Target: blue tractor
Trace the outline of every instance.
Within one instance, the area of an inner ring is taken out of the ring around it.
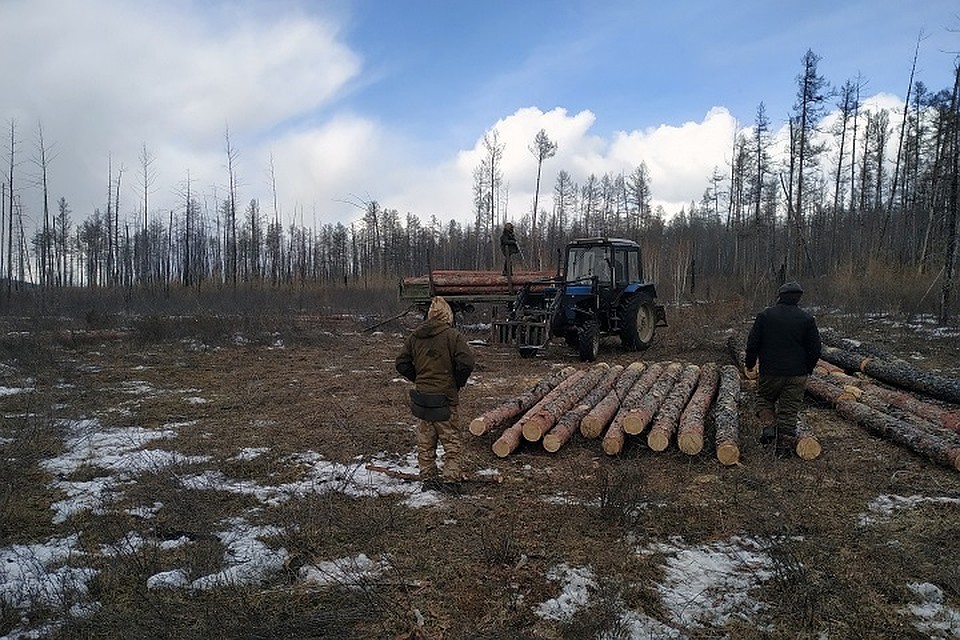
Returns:
[[[598,357],[601,339],[607,336],[618,336],[625,350],[642,351],[651,345],[656,327],[667,326],[664,307],[656,302],[655,284],[644,282],[640,248],[637,243],[626,239],[606,238],[576,239],[567,245],[562,267],[555,277],[525,284],[509,307],[505,318],[493,321],[494,340],[515,345],[523,356],[532,356],[545,348],[551,338],[560,338],[578,351],[581,361],[594,361]]]

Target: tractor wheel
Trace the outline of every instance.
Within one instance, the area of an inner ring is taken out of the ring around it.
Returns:
[[[596,360],[599,354],[600,342],[600,332],[598,322],[590,320],[586,322],[578,328],[578,350],[581,361],[587,362],[591,362]]]
[[[647,295],[638,295],[628,302],[625,310],[621,341],[625,349],[637,351],[648,349],[653,339],[656,321],[653,300]]]

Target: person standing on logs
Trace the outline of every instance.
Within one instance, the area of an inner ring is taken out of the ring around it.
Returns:
[[[800,410],[802,409],[807,377],[812,373],[821,353],[821,340],[815,317],[797,306],[804,290],[796,281],[789,281],[778,287],[776,305],[767,307],[756,316],[747,340],[745,354],[745,370],[748,378],[757,379],[756,405],[762,428],[759,440],[762,444],[776,443],[776,454],[781,457],[789,455],[790,447],[780,439],[795,433]]]
[[[507,221],[504,225],[500,238],[500,245],[501,251],[504,257],[503,275],[511,277],[513,273],[512,268],[513,256],[521,253],[515,234],[513,224]]]
[[[424,488],[457,493],[461,490],[463,445],[458,420],[459,391],[464,387],[475,365],[474,355],[465,338],[453,325],[453,311],[440,295],[432,298],[426,319],[406,340],[395,362],[396,371],[416,384],[410,391],[411,409],[414,416],[420,419],[417,428],[417,453],[420,479]],[[444,457],[442,477],[437,465],[437,444],[443,445]]]

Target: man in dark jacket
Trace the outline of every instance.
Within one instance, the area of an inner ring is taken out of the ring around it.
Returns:
[[[820,334],[814,317],[797,306],[804,290],[796,281],[784,283],[778,290],[776,304],[765,309],[757,315],[747,339],[745,364],[748,375],[759,364],[756,405],[762,428],[760,443],[767,444],[779,440],[778,435],[795,433],[799,413],[802,407],[807,377],[813,371],[821,352]],[[784,456],[789,450],[778,441],[777,453]]]
[[[504,260],[503,275],[512,277],[513,256],[520,253],[519,245],[517,241],[512,223],[507,222],[504,226],[500,238],[500,243],[501,251],[504,256]]]
[[[462,476],[462,463],[463,447],[458,421],[459,390],[465,386],[475,364],[474,356],[464,336],[453,327],[453,313],[448,303],[440,296],[432,298],[426,320],[407,339],[394,364],[398,372],[415,383],[415,389],[410,391],[411,408],[415,416],[420,418],[417,429],[417,441],[419,476],[426,489],[444,489],[458,493]],[[442,444],[444,450],[443,479],[437,465],[437,444]]]

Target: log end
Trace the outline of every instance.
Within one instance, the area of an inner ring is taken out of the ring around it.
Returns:
[[[476,436],[481,436],[485,434],[487,430],[487,424],[485,420],[481,417],[476,418],[470,422],[469,429],[470,433]]]
[[[599,437],[603,429],[603,425],[599,419],[593,416],[587,415],[581,420],[580,427],[580,433],[584,438],[593,439]]]
[[[656,429],[658,430],[652,430],[648,436],[647,441],[648,445],[652,450],[660,452],[665,450],[669,445],[669,435],[663,431]]]
[[[544,431],[543,421],[538,416],[534,416],[523,425],[522,430],[523,437],[528,441],[533,442],[539,441],[543,435]]]
[[[683,433],[678,436],[678,448],[684,453],[690,455],[697,455],[702,451],[703,445],[703,439],[701,435],[690,433]]]
[[[611,455],[618,455],[622,450],[622,442],[617,439],[609,439],[605,438],[602,443],[603,449],[606,454]]]
[[[555,436],[548,433],[543,439],[543,446],[546,451],[553,453],[559,450],[562,444],[559,438]]]
[[[798,438],[795,448],[796,453],[801,459],[808,460],[813,460],[820,456],[822,452],[822,447],[817,439],[812,436]]]
[[[717,459],[723,464],[727,466],[736,465],[739,461],[739,446],[733,443],[724,443],[717,446]]]
[[[493,451],[498,457],[502,458],[506,457],[513,451],[513,447],[507,442],[503,440],[499,439],[493,443],[492,448]]]
[[[645,414],[639,411],[629,411],[623,418],[622,422],[621,422],[623,430],[626,434],[635,435],[641,434],[644,430],[648,422]]]

